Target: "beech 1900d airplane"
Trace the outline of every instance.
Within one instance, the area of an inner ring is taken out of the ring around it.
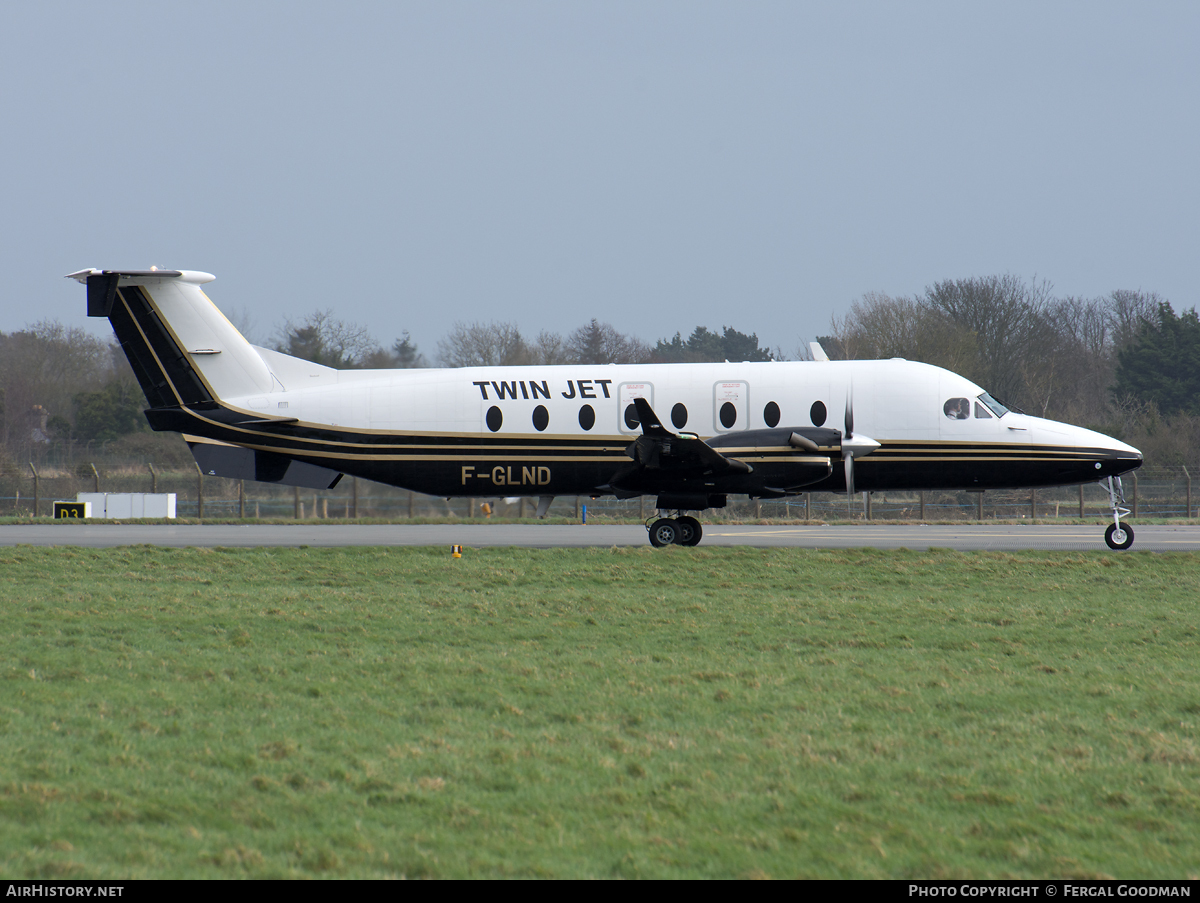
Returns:
[[[145,414],[153,430],[182,432],[204,474],[327,489],[346,474],[441,497],[535,496],[542,516],[555,496],[654,496],[660,514],[648,527],[652,545],[697,545],[703,532],[699,520],[682,512],[724,507],[730,493],[775,500],[808,491],[983,490],[1107,481],[1114,518],[1105,539],[1112,548],[1129,548],[1134,531],[1124,522],[1119,476],[1143,463],[1139,450],[1099,433],[1009,410],[974,383],[945,369],[906,360],[487,367],[453,369],[337,370],[249,344],[200,289],[215,277],[195,271],[87,269],[68,275],[87,286],[87,315],[108,318],[150,405]]]

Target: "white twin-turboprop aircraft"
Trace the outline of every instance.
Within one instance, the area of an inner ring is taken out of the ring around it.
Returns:
[[[938,367],[904,360],[828,361],[815,345],[816,361],[792,362],[486,367],[451,369],[337,370],[252,345],[226,319],[200,288],[215,277],[194,271],[86,269],[69,275],[87,286],[88,316],[108,317],[150,405],[145,415],[154,429],[181,432],[206,474],[325,489],[346,474],[441,497],[534,496],[543,516],[554,496],[654,496],[660,514],[648,527],[653,546],[700,543],[701,522],[681,512],[724,507],[730,493],[773,500],[809,491],[984,490],[1107,481],[1114,516],[1105,538],[1111,548],[1129,548],[1134,531],[1123,523],[1119,476],[1141,465],[1140,451],[1100,433],[1011,411],[969,380]]]

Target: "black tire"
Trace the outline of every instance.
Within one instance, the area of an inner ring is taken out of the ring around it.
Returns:
[[[1125,550],[1132,546],[1134,539],[1134,530],[1127,524],[1121,524],[1119,532],[1117,524],[1113,523],[1107,528],[1105,534],[1105,540],[1107,545],[1114,550]]]
[[[663,518],[652,523],[649,529],[649,536],[652,546],[659,548],[676,543],[680,535],[679,525],[673,519]]]
[[[695,517],[686,516],[678,518],[677,522],[680,529],[680,538],[677,540],[678,544],[689,547],[698,545],[702,538],[703,532],[701,524]]]

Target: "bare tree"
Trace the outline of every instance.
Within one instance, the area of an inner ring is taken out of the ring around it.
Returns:
[[[1115,290],[1103,299],[1113,336],[1112,341],[1118,350],[1127,346],[1135,339],[1143,321],[1153,317],[1159,305],[1167,300],[1152,292],[1147,293],[1130,290]]]
[[[574,362],[585,364],[638,363],[650,360],[651,349],[638,339],[620,333],[612,326],[594,319],[573,331],[567,339],[566,345]]]
[[[1022,362],[1022,375],[1035,412],[1074,422],[1100,425],[1116,416],[1110,392],[1116,381],[1118,352],[1131,345],[1146,317],[1153,317],[1162,299],[1158,294],[1119,290],[1104,297],[1089,300],[1071,297],[1049,301],[1041,312],[1043,324],[1035,344],[1036,353]]]
[[[542,365],[557,365],[573,363],[574,359],[565,341],[561,335],[543,330],[538,335],[530,348],[531,363]]]
[[[1031,358],[1044,351],[1044,314],[1050,298],[1051,286],[1046,282],[1031,281],[1028,285],[1016,276],[1006,275],[942,281],[927,288],[923,300],[928,307],[943,312],[958,326],[974,333],[977,353],[976,368],[965,373],[999,398],[1026,402],[1021,372]]]
[[[1031,412],[1044,416],[1053,415],[1074,422],[1097,423],[1105,418],[1108,408],[1108,390],[1113,380],[1114,352],[1109,316],[1101,299],[1088,300],[1070,297],[1049,302],[1042,313],[1043,327],[1038,345],[1040,353],[1024,360],[1021,371]]]
[[[64,425],[58,431],[69,432],[74,418],[74,398],[78,393],[98,391],[117,375],[131,375],[123,356],[115,354],[117,347],[80,328],[64,326],[56,321],[41,321],[21,331],[0,335],[0,389],[4,396],[2,434],[17,460],[27,460],[45,447],[43,420]]]
[[[331,310],[316,310],[298,323],[288,318],[277,331],[274,343],[275,350],[316,363],[340,369],[359,368],[380,349],[366,327],[334,318]]]
[[[827,354],[845,359],[877,359],[899,357],[932,364],[963,373],[975,367],[976,351],[974,333],[956,323],[949,316],[918,299],[896,297],[871,292],[852,304],[849,312],[841,320],[835,317],[830,321],[833,341],[826,350]]]
[[[441,366],[452,367],[515,365],[532,363],[529,348],[516,325],[511,323],[494,322],[486,324],[477,322],[469,324],[456,322],[447,336],[438,343],[438,359]]]

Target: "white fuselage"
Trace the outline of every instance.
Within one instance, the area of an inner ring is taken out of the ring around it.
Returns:
[[[965,378],[935,366],[898,359],[866,361],[536,366],[398,370],[336,370],[257,348],[276,378],[280,391],[224,399],[230,405],[261,416],[297,418],[300,422],[336,426],[353,430],[445,435],[584,436],[628,441],[641,430],[625,421],[626,410],[635,394],[646,398],[667,427],[695,433],[704,438],[750,429],[819,426],[842,430],[848,401],[853,404],[854,430],[881,442],[908,440],[1110,448],[1136,454],[1131,446],[1090,430],[1011,411],[1000,417],[979,416],[974,401],[984,390]],[[965,398],[973,408],[965,419],[950,418],[944,411],[948,399]],[[589,430],[580,423],[580,410],[590,406],[596,419]],[[502,414],[499,430],[488,429],[487,414],[494,407]],[[544,430],[536,429],[533,412],[541,405],[548,415]],[[730,427],[721,421],[724,406],[732,404],[735,414]],[[771,403],[778,408],[778,421],[767,420]],[[680,404],[687,419],[671,418]]]

